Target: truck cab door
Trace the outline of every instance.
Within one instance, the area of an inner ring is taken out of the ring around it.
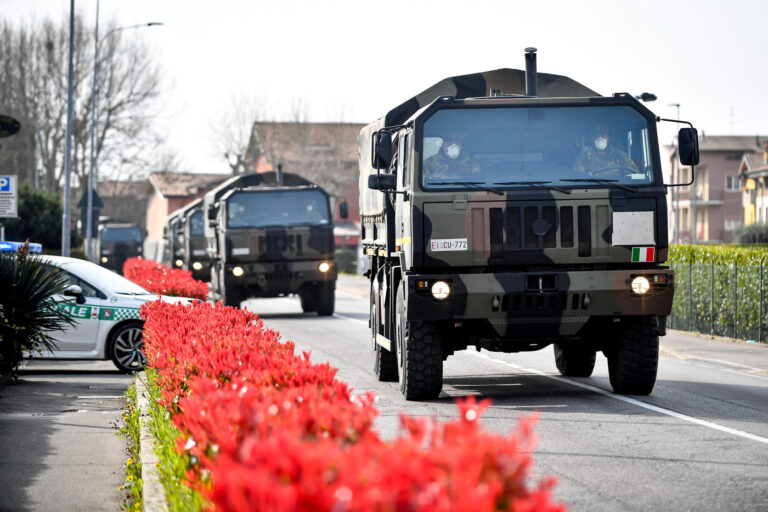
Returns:
[[[412,138],[410,133],[401,133],[398,139],[397,162],[396,166],[397,182],[397,194],[395,194],[395,232],[396,246],[401,254],[405,256],[405,263],[407,269],[412,263],[411,236],[411,204],[410,195],[411,191],[410,180],[412,171],[410,147]]]

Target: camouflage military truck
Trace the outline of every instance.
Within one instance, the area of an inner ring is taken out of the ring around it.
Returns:
[[[211,288],[215,299],[222,299],[226,305],[239,306],[241,301],[251,297],[274,297],[292,294],[299,294],[303,311],[325,316],[333,314],[337,271],[334,256],[333,227],[329,197],[320,187],[295,174],[270,172],[245,175],[232,178],[206,194],[203,202],[208,221],[205,226],[206,250],[212,261]],[[347,212],[343,202],[342,217]]]
[[[362,250],[370,260],[370,321],[375,373],[381,381],[397,380],[406,399],[434,399],[441,391],[445,358],[468,347],[503,352],[538,351],[553,343],[556,366],[563,376],[591,376],[598,351],[607,356],[611,385],[618,394],[650,394],[656,381],[659,335],[663,336],[674,293],[674,272],[664,265],[668,251],[666,187],[686,184],[663,184],[656,125],[660,120],[630,94],[620,93],[606,98],[567,77],[535,72],[535,49],[527,53],[527,71],[505,69],[445,79],[365,127],[359,135]],[[680,159],[685,166],[699,163],[696,131],[691,127],[679,130]],[[612,151],[588,158],[593,151]]]
[[[190,270],[194,279],[208,282],[210,278],[211,261],[206,252],[206,246],[204,228],[203,199],[199,198],[171,213],[167,218],[164,237],[171,265],[176,268],[182,268],[186,270]]]
[[[104,267],[122,274],[123,265],[128,258],[142,256],[143,234],[141,228],[134,224],[122,223],[108,223],[100,226],[98,239],[100,264]]]

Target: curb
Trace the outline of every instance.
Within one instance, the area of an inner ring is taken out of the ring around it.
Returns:
[[[146,384],[146,376],[143,371],[137,373],[135,377],[137,407],[140,411],[140,444],[139,455],[142,466],[143,497],[144,511],[159,512],[167,512],[168,508],[164,489],[157,468],[159,460],[154,450],[155,441],[153,434],[147,429],[147,423],[150,419],[149,414],[149,400],[151,400]]]

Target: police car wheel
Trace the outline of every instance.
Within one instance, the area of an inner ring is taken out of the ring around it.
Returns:
[[[659,348],[658,325],[656,316],[646,316],[633,319],[625,320],[618,344],[607,351],[608,359],[609,379],[614,392],[618,394],[643,395],[649,395],[655,384],[657,372]]]
[[[372,287],[371,296],[371,305],[370,319],[371,333],[374,355],[374,373],[380,382],[398,381],[398,365],[395,347],[390,347],[394,350],[388,350],[376,342],[376,335],[380,333],[380,329],[378,297],[378,293]]]
[[[120,326],[112,335],[108,347],[108,354],[113,363],[121,373],[129,373],[143,370],[146,363],[146,358],[143,352],[143,337],[142,339],[143,328],[141,323],[132,322]]]
[[[595,351],[572,345],[555,344],[554,347],[555,360],[557,368],[561,375],[573,377],[588,377],[592,375],[596,360],[596,355]]]
[[[400,285],[397,295],[396,324],[396,352],[399,369],[398,373],[401,394],[408,400],[426,400],[438,398],[442,387],[443,373],[443,363],[441,342],[439,333],[434,325],[426,322],[410,321],[406,320],[406,303],[404,286]]]

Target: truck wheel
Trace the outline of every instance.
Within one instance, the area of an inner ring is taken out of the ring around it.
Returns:
[[[316,311],[317,309],[316,303],[314,299],[314,289],[306,287],[298,293],[299,295],[301,307],[304,313],[308,313]]]
[[[572,345],[555,344],[554,347],[555,360],[557,368],[561,375],[572,377],[588,377],[592,375],[596,360],[596,351]]]
[[[443,362],[440,335],[436,328],[431,323],[412,321],[407,321],[405,294],[405,283],[399,287],[397,295],[396,326],[396,339],[397,345],[396,354],[398,358],[400,391],[407,400],[425,400],[438,398],[442,387],[443,373]]]
[[[230,289],[223,286],[223,295],[222,299],[225,306],[229,306],[239,308],[242,301],[242,297],[240,295],[239,290],[235,289]]]
[[[329,316],[334,313],[335,301],[335,283],[326,283],[318,285],[315,289],[316,303],[316,310],[319,316]]]
[[[654,315],[627,320],[621,332],[621,337],[617,346],[611,348],[608,352],[608,365],[610,382],[615,393],[622,394],[649,395],[655,385],[658,363],[659,344],[657,319]]]
[[[131,322],[123,325],[114,331],[110,337],[107,348],[107,354],[117,368],[122,373],[129,373],[143,370],[146,363],[146,357],[142,351],[143,347],[143,325],[138,322]]]
[[[376,342],[376,336],[379,332],[379,295],[372,285],[370,297],[370,315],[369,319],[370,323],[374,355],[374,373],[380,382],[398,381],[398,364],[395,352],[388,350]]]

